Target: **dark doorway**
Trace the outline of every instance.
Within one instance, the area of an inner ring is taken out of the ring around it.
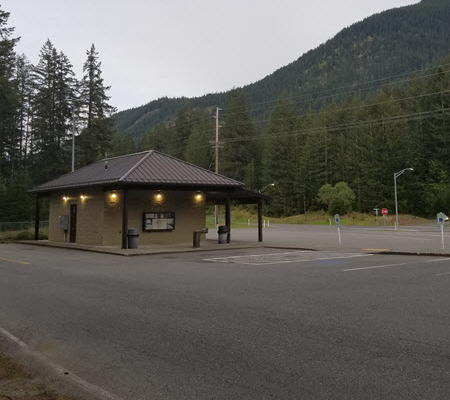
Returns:
[[[72,243],[76,243],[76,235],[77,215],[77,205],[75,204],[71,204],[70,207],[70,234],[69,241]]]

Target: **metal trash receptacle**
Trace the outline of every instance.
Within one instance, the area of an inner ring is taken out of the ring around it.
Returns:
[[[228,231],[228,227],[224,225],[222,225],[218,227],[218,243],[221,244],[226,244],[227,242]]]
[[[128,244],[128,248],[131,249],[136,249],[138,248],[138,244],[139,234],[137,229],[135,228],[129,228],[127,232]]]

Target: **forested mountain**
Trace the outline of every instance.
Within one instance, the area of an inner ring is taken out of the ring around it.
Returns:
[[[220,127],[219,172],[245,183],[249,189],[257,190],[269,185],[268,194],[274,199],[265,211],[270,215],[284,216],[320,209],[341,213],[354,209],[368,213],[375,207],[393,207],[393,173],[406,168],[415,168],[398,180],[399,205],[401,212],[430,216],[439,211],[450,213],[450,2],[446,0],[423,0],[420,4],[389,11],[371,17],[344,30],[331,40],[257,83],[225,93],[208,95],[195,99],[161,99],[139,108],[115,114],[121,133],[115,130],[108,90],[103,80],[98,52],[93,44],[87,51],[81,79],[76,79],[70,60],[48,40],[41,48],[39,62],[33,66],[25,56],[15,54],[14,28],[8,26],[9,13],[0,9],[0,221],[29,220],[33,212],[31,198],[26,191],[34,185],[70,171],[72,132],[76,132],[75,166],[79,167],[108,155],[128,154],[138,150],[155,149],[211,170],[215,169],[214,149],[215,123],[211,111],[220,105]]]
[[[281,96],[286,97],[297,96],[296,106],[302,111],[310,105],[306,100],[314,100],[313,107],[317,108],[325,103],[316,100],[324,94],[318,92],[352,85],[357,82],[365,82],[409,72],[433,65],[446,58],[450,51],[450,0],[423,0],[418,4],[390,10],[374,15],[343,30],[324,44],[308,52],[292,63],[276,71],[262,80],[244,87],[243,92],[249,105],[276,100]],[[195,108],[205,108],[225,105],[229,93],[215,93],[196,98],[162,98],[151,102],[143,106],[120,112],[115,115],[117,126],[122,135],[130,134],[136,141],[151,127],[165,121],[175,120],[179,111],[186,107]],[[268,118],[269,113],[266,109],[252,111],[252,117],[258,119]],[[371,85],[357,86],[360,95],[366,95]],[[291,41],[296,38],[285,38]]]

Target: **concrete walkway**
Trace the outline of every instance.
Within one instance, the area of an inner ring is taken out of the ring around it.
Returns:
[[[191,252],[200,252],[216,250],[231,250],[264,247],[256,241],[234,241],[229,244],[218,244],[217,240],[209,239],[205,239],[201,241],[201,248],[193,248],[192,243],[188,243],[164,245],[151,245],[141,246],[137,249],[123,249],[112,246],[98,246],[70,243],[53,242],[46,240],[25,240],[15,242],[17,243],[69,249],[88,251],[109,254],[125,256],[151,255],[160,254],[178,253]]]

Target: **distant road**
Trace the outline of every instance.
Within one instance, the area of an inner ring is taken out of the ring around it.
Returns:
[[[383,249],[395,251],[438,253],[450,253],[450,230],[448,222],[445,228],[445,235],[446,251],[442,250],[440,227],[436,224],[429,224],[422,226],[413,226],[401,227],[398,231],[394,231],[392,227],[369,227],[341,226],[342,247],[339,246],[337,230],[335,226],[311,225],[300,225],[288,224],[272,225],[264,230],[264,245],[312,248],[326,250],[342,250]],[[251,241],[257,240],[257,230],[251,229],[232,229],[232,239],[238,240]],[[216,238],[218,233],[211,228],[207,238]]]

